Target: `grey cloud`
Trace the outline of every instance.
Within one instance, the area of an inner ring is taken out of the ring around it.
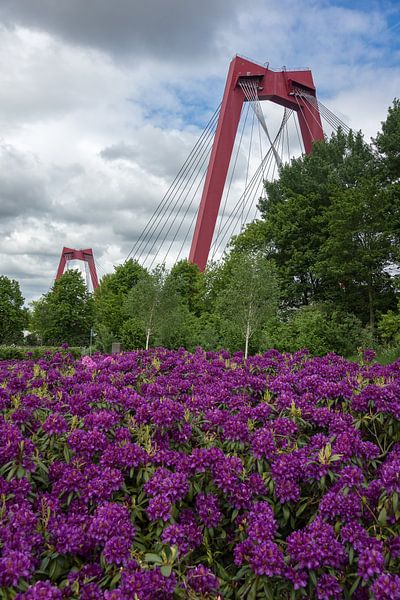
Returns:
[[[146,171],[150,171],[155,176],[168,178],[172,182],[198,138],[198,131],[192,133],[173,130],[164,130],[146,125],[136,132],[135,140],[129,143],[122,141],[106,147],[100,152],[100,156],[107,161],[116,161],[120,160],[127,161]]]
[[[167,59],[180,56],[182,60],[201,54],[212,55],[216,50],[218,43],[216,33],[221,24],[225,26],[236,19],[236,7],[240,3],[236,0],[228,3],[224,0],[204,0],[200,2],[193,0],[112,0],[7,0],[3,0],[0,9],[0,17],[7,26],[21,25],[31,28],[48,31],[70,42],[99,49],[114,55],[137,55],[139,59],[145,54]]]
[[[105,148],[99,153],[103,159],[111,161],[116,160],[122,160],[120,159],[131,161],[136,159],[138,153],[134,146],[122,142]]]
[[[5,220],[31,214],[45,213],[51,207],[51,202],[47,192],[44,178],[40,174],[41,167],[35,162],[34,158],[24,155],[11,146],[4,144],[0,144],[0,218]]]

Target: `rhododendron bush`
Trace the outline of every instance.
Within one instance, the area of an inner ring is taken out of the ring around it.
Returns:
[[[335,355],[311,359],[304,351],[291,356],[272,351],[244,360],[240,354],[153,350],[112,356],[96,356],[75,361],[66,351],[39,360],[2,361],[0,367],[0,598],[21,600],[71,598],[116,600],[125,599],[211,598],[278,599],[315,598],[322,600],[345,598],[386,600],[400,598],[400,427],[400,361],[384,367],[373,363],[368,355],[360,366]]]

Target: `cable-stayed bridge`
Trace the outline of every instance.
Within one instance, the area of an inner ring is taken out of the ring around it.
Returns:
[[[173,263],[186,257],[203,271],[208,260],[220,257],[233,235],[239,232],[244,225],[257,217],[257,203],[264,190],[264,181],[276,178],[281,166],[295,157],[312,151],[313,143],[324,139],[324,133],[341,128],[346,133],[350,129],[345,123],[318,100],[310,69],[271,69],[268,64],[262,65],[237,55],[230,64],[222,102],[211,117],[178,173],[133,246],[126,259],[133,258],[149,269],[160,263]],[[265,100],[275,107],[275,132],[264,110]],[[234,177],[239,170],[242,187],[240,192]],[[282,113],[279,123],[276,119],[277,106]]]

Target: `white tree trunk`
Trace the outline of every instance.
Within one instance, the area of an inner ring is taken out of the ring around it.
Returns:
[[[149,346],[149,341],[151,333],[151,329],[149,328],[147,329],[146,340],[146,350],[148,350]]]
[[[149,321],[147,330],[146,335],[146,350],[148,350],[149,346],[149,341],[152,329],[153,323],[154,314],[155,308],[155,304],[153,304],[151,309]]]
[[[247,315],[246,331],[245,338],[245,360],[247,359],[248,353],[248,349],[249,341],[251,334],[251,328],[252,306],[252,295],[251,293],[250,301],[248,306]]]
[[[246,328],[245,347],[245,360],[247,359],[248,353],[248,349],[250,334],[250,323],[248,320]]]

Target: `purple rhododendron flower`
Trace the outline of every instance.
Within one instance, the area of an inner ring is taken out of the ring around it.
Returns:
[[[186,572],[188,586],[196,592],[200,594],[206,594],[215,592],[219,587],[219,582],[216,576],[207,568],[204,565],[200,564],[198,566],[190,569]]]
[[[0,361],[0,585],[6,596],[18,600],[42,598],[125,600],[167,600],[175,595],[218,597],[220,588],[233,598],[253,576],[265,584],[286,598],[293,594],[323,600],[334,600],[351,595],[356,600],[383,600],[399,598],[399,543],[400,443],[397,422],[400,416],[400,361],[382,367],[369,354],[361,365],[332,354],[316,358],[303,351],[290,355],[273,350],[245,359],[240,353],[156,349],[74,360],[67,352],[50,353],[38,360]]]

